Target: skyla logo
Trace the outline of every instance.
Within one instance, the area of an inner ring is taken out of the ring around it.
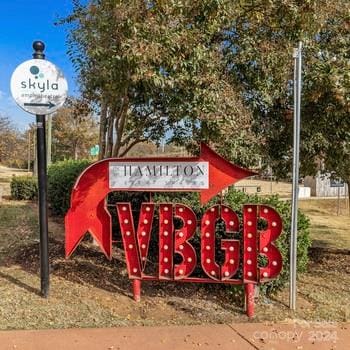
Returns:
[[[11,79],[11,93],[17,104],[24,110],[29,113],[36,115],[43,115],[50,114],[54,112],[63,105],[66,99],[68,91],[68,85],[62,71],[52,63],[46,60],[40,59],[31,59],[20,64],[13,73]]]
[[[22,89],[26,89],[41,90],[39,91],[43,93],[43,92],[51,90],[56,91],[58,90],[58,85],[56,82],[52,84],[48,78],[46,81],[37,81],[40,79],[44,79],[44,74],[40,72],[40,69],[36,66],[31,66],[30,69],[30,73],[34,76],[34,80],[33,81],[31,77],[26,81],[21,81],[21,87]]]

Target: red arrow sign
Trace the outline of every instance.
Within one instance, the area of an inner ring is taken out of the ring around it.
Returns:
[[[112,243],[112,224],[111,217],[106,207],[106,197],[109,192],[116,191],[195,191],[200,192],[202,205],[208,201],[223,189],[242,179],[256,174],[248,170],[237,166],[229,162],[210,149],[207,145],[201,143],[201,152],[199,158],[146,158],[130,159],[110,158],[93,164],[84,171],[77,180],[72,192],[71,201],[71,206],[65,218],[66,238],[66,257],[70,256],[76,248],[84,236],[88,232],[94,237],[107,257],[111,259]],[[157,177],[156,172],[155,163],[158,167]],[[162,180],[162,176],[167,178]]]
[[[214,196],[222,190],[244,178],[255,175],[257,174],[251,171],[235,165],[225,159],[209,148],[206,144],[202,143],[201,146],[201,151],[200,160],[208,161],[209,165],[209,189],[201,191],[201,203],[203,204],[207,202]]]

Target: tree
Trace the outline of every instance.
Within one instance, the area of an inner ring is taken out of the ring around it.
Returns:
[[[242,165],[249,166],[255,163],[257,157],[262,157],[266,165],[272,166],[276,175],[282,177],[290,172],[292,159],[292,137],[291,106],[293,102],[292,80],[293,76],[292,51],[300,39],[305,43],[305,69],[302,114],[302,143],[301,148],[302,174],[310,174],[317,170],[317,161],[321,159],[337,172],[336,165],[347,156],[346,134],[349,130],[346,121],[347,71],[349,14],[350,4],[347,0],[272,1],[268,0],[242,1],[208,0],[198,1],[180,0],[175,2],[155,1],[90,0],[86,6],[76,1],[72,15],[63,22],[70,24],[69,51],[80,77],[82,92],[94,105],[100,117],[100,133],[101,157],[123,156],[136,144],[146,140],[157,143],[163,138],[171,136],[170,141],[186,145],[191,151],[198,140],[210,141],[224,155]],[[342,133],[337,127],[329,130],[327,120],[336,115],[342,120]],[[329,145],[341,145],[342,152],[335,164],[330,162],[335,152]],[[339,58],[335,61],[323,57],[329,50]],[[343,102],[336,102],[339,94],[343,94]],[[341,80],[343,90],[338,91]]]
[[[0,115],[0,163],[7,165],[7,166],[23,168],[26,167],[27,157],[27,141],[26,134],[19,131],[7,116]]]
[[[14,131],[11,125],[9,118],[4,116],[0,116],[0,136],[1,134],[0,143],[0,162],[2,162],[6,159],[8,158],[9,154],[8,145],[12,144],[13,134]]]
[[[98,140],[98,129],[97,122],[91,110],[85,101],[74,98],[69,98],[64,105],[56,114],[53,118],[52,129],[53,127],[52,140],[53,160],[71,159],[75,159],[75,160],[89,157],[89,152],[91,147],[97,144]]]
[[[316,49],[306,51],[306,59],[304,91],[303,97],[304,131],[302,136],[305,140],[304,152],[309,158],[311,165],[315,164],[316,158],[321,164],[321,171],[332,173],[341,178],[347,183],[350,197],[350,76],[349,67],[350,19],[349,15],[350,5],[346,5],[338,15],[328,20],[318,35]],[[309,171],[310,165],[305,163],[304,168]],[[348,14],[344,10],[348,9]]]
[[[250,112],[243,104],[240,89],[228,82],[228,73],[224,63],[220,34],[229,23],[228,19],[236,17],[239,7],[232,5],[232,1],[214,0],[191,1],[185,0],[176,2],[135,0],[130,2],[118,0],[91,0],[84,6],[75,0],[73,14],[63,21],[71,25],[69,40],[69,54],[79,74],[83,96],[93,102],[100,117],[100,141],[101,157],[124,156],[136,144],[146,141],[157,142],[171,134],[171,141],[193,147],[199,139],[220,144],[221,140],[229,141],[231,157],[243,152],[240,140],[255,141],[252,137],[245,139],[245,135],[249,134]],[[252,157],[244,157],[248,162]],[[226,149],[225,142],[221,148]]]
[[[320,0],[296,1],[271,1],[259,0],[246,7],[246,11],[232,22],[232,30],[225,32],[225,55],[231,74],[232,84],[239,84],[244,92],[245,100],[253,114],[253,127],[260,140],[260,152],[266,163],[273,167],[275,174],[280,177],[286,176],[292,170],[292,116],[293,94],[292,85],[293,73],[292,52],[298,41],[302,40],[304,44],[303,59],[303,83],[301,133],[301,174],[308,175],[315,173],[321,160],[326,171],[334,171],[346,181],[350,183],[349,150],[349,136],[350,132],[349,115],[349,20],[350,2],[343,0],[330,1]]]

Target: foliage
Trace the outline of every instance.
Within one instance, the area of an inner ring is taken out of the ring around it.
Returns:
[[[302,145],[301,150],[302,174],[314,173],[321,158],[327,170],[335,171],[346,180],[350,176],[340,168],[348,152],[348,99],[348,64],[349,16],[350,4],[347,0],[269,1],[264,0],[236,2],[221,0],[163,2],[159,1],[147,2],[140,0],[128,3],[118,0],[90,0],[87,5],[82,5],[76,0],[73,12],[64,22],[70,24],[69,53],[80,75],[82,92],[97,108],[100,118],[100,131],[101,157],[124,155],[136,144],[146,139],[156,142],[171,134],[171,141],[187,146],[193,153],[198,139],[211,143],[225,156],[239,164],[247,166],[255,165],[261,157],[265,166],[272,166],[276,176],[283,177],[290,171],[292,159],[292,136],[291,107],[293,100],[292,84],[293,72],[292,52],[298,41],[302,40],[305,46],[304,57],[305,69],[302,114]]]
[[[82,99],[72,98],[68,98],[64,106],[56,112],[52,122],[52,161],[68,159],[84,159],[89,157],[90,148],[98,143],[98,132],[97,121],[87,103]],[[35,123],[31,123],[28,130],[22,131],[18,130],[8,117],[0,115],[0,163],[11,167],[24,168],[28,168],[28,158],[30,158],[30,168],[33,169],[36,150],[36,127]],[[49,124],[46,123],[48,129]]]
[[[283,224],[283,231],[276,244],[282,255],[283,259],[283,268],[281,273],[278,278],[262,285],[260,289],[263,294],[267,294],[275,292],[285,286],[289,278],[289,242],[291,226],[291,206],[289,202],[280,200],[277,195],[266,197],[260,197],[256,195],[249,195],[231,188],[223,198],[223,203],[231,207],[238,215],[242,220],[242,208],[244,204],[265,204],[275,208],[282,218]],[[155,193],[152,199],[156,202],[163,203],[183,203],[193,209],[196,215],[198,220],[200,220],[206,209],[217,203],[217,199],[214,199],[204,206],[200,205],[198,193]],[[299,211],[298,216],[298,231],[297,254],[297,271],[302,272],[306,270],[308,259],[308,249],[311,244],[309,233],[310,223],[308,219],[303,213]],[[137,224],[141,203],[149,200],[148,196],[143,193],[118,193],[116,192],[109,195],[108,203],[113,204],[117,202],[124,201],[131,202],[133,210],[134,220]],[[155,244],[150,246],[149,255],[150,259],[156,260],[158,255],[158,246]],[[198,254],[200,245],[199,235],[197,234],[191,241]],[[157,225],[154,225],[153,232],[153,239],[157,240]],[[117,218],[114,223],[114,233],[118,232],[119,228]],[[219,228],[216,233],[218,237],[222,237],[223,232]],[[217,245],[216,258],[222,254]],[[242,226],[240,226],[240,237],[242,237]]]
[[[303,78],[301,132],[301,175],[310,175],[320,168],[329,171],[334,171],[346,181],[350,182],[349,149],[350,124],[349,119],[349,43],[350,3],[346,0],[271,1],[259,0],[250,4],[246,3],[246,11],[232,21],[232,30],[225,33],[225,57],[231,74],[232,84],[237,84],[242,87],[248,104],[253,114],[253,127],[260,142],[260,152],[266,165],[271,165],[276,176],[283,177],[292,169],[292,143],[293,67],[292,52],[300,39],[303,43]]]
[[[90,148],[98,143],[98,133],[97,122],[93,116],[93,114],[86,102],[80,99],[74,98],[69,98],[61,109],[59,109],[54,118],[52,124],[52,155],[53,161],[68,159],[85,159],[89,157]]]
[[[48,200],[50,204],[53,214],[58,215],[64,215],[67,211],[69,209],[71,192],[76,180],[82,171],[89,165],[90,165],[90,161],[86,160],[72,161],[74,160],[68,160],[51,164],[48,170]]]
[[[250,133],[250,114],[243,104],[240,89],[229,84],[221,48],[220,33],[229,23],[229,18],[235,18],[240,7],[227,0],[178,1],[174,2],[155,1],[151,2],[140,0],[129,2],[117,0],[90,0],[85,6],[75,0],[73,13],[62,22],[70,24],[70,33],[68,43],[70,56],[79,74],[83,94],[95,105],[100,116],[100,141],[101,157],[124,156],[135,144],[148,140],[157,143],[171,132],[173,141],[193,149],[198,140],[218,143],[222,140],[230,140],[229,145],[231,149],[228,154],[239,158],[240,154],[246,151],[252,153],[252,147],[243,148],[242,144],[249,145],[255,142],[254,138],[244,136]],[[253,158],[245,155],[244,162],[251,162]],[[227,150],[227,143],[220,148]]]
[[[38,192],[37,182],[37,178],[28,176],[13,176],[11,180],[11,185],[10,183],[11,191],[11,198],[15,200],[32,200],[37,198]]]
[[[22,168],[26,167],[27,157],[28,152],[27,149],[27,133],[21,133],[15,126],[8,117],[0,114],[0,163],[12,167]]]
[[[282,218],[283,226],[283,231],[276,244],[282,255],[283,259],[283,269],[278,278],[261,286],[261,291],[264,293],[271,293],[280,289],[288,282],[289,276],[289,253],[291,224],[291,206],[290,202],[280,200],[277,195],[266,197],[260,197],[256,195],[248,195],[242,192],[238,192],[234,190],[230,190],[223,200],[237,212],[241,212],[241,206],[248,203],[257,204],[264,204],[269,205],[275,209]],[[298,230],[297,253],[297,272],[304,272],[306,269],[308,261],[308,249],[311,245],[309,233],[310,221],[301,211],[298,211]]]
[[[310,171],[310,164],[320,163],[320,171],[331,173],[341,178],[350,186],[350,120],[349,116],[350,108],[350,97],[349,49],[350,35],[349,31],[350,25],[350,5],[348,4],[337,16],[328,21],[320,33],[317,42],[317,46],[312,50],[308,47],[305,53],[306,63],[304,77],[302,114],[304,130],[302,136],[304,145],[303,152],[306,156],[308,161],[303,167]],[[348,8],[348,12],[343,11]]]

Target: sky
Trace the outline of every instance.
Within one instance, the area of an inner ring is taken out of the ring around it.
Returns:
[[[67,55],[66,41],[67,27],[54,25],[58,18],[64,17],[70,13],[72,8],[71,0],[0,0],[0,114],[8,116],[19,129],[24,130],[35,120],[35,116],[25,112],[17,106],[12,97],[10,91],[10,82],[11,76],[16,67],[23,62],[32,58],[33,51],[32,44],[34,40],[42,40],[46,45],[45,53],[47,59],[60,68],[63,72],[68,82],[69,90],[69,95],[77,95],[78,89],[75,80],[75,74],[74,69]]]

